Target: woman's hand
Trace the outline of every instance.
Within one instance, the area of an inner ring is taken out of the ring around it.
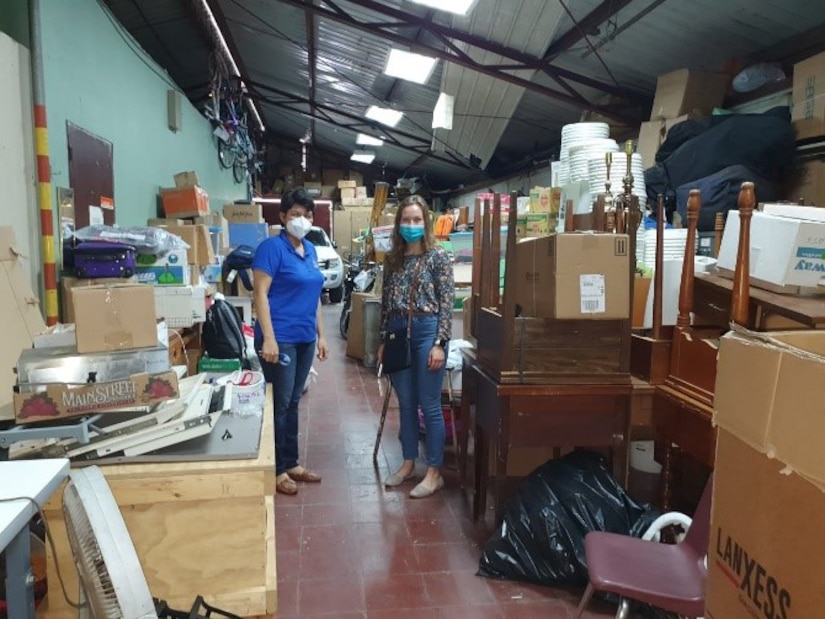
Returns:
[[[444,367],[446,355],[443,347],[439,346],[433,346],[430,351],[428,357],[428,369],[431,371],[436,371]]]
[[[317,339],[317,356],[318,360],[322,362],[327,360],[328,356],[328,348],[326,340],[323,336]]]
[[[279,349],[277,342],[273,339],[264,339],[260,352],[263,360],[272,363],[278,363]]]

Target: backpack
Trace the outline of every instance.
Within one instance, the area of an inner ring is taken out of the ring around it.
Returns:
[[[248,361],[246,357],[246,342],[240,317],[234,307],[222,298],[216,296],[212,306],[207,310],[205,320],[202,329],[202,343],[204,352],[211,358],[218,359],[239,359],[243,368],[248,369]]]
[[[249,276],[249,271],[252,267],[255,254],[255,249],[247,245],[240,245],[235,249],[226,257],[224,262],[231,275],[227,279],[230,283],[234,278],[230,272],[237,272],[245,288],[249,291],[253,291],[253,285]]]

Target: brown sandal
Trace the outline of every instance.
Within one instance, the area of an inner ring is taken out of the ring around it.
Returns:
[[[288,475],[284,475],[282,479],[276,481],[276,492],[287,495],[296,495],[298,492],[298,487],[295,482]]]
[[[321,482],[322,478],[320,474],[318,473],[302,467],[297,467],[297,468],[286,472],[292,480],[308,483],[316,483]]]

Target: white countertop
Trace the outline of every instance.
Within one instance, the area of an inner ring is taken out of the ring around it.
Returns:
[[[35,514],[37,509],[30,501],[22,500],[8,502],[2,500],[17,497],[31,497],[42,506],[59,487],[62,482],[67,478],[70,468],[68,459],[47,459],[39,460],[0,462],[0,551],[4,549]]]

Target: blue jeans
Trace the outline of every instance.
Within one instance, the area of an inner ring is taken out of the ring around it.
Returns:
[[[445,442],[445,427],[441,404],[441,391],[446,365],[439,370],[432,371],[427,368],[428,357],[437,334],[438,320],[437,316],[413,316],[411,327],[411,351],[412,363],[411,367],[395,373],[390,377],[399,403],[400,417],[400,437],[404,460],[415,460],[418,456],[418,445],[419,423],[417,411],[420,405],[423,412],[426,434],[425,444],[427,465],[433,467],[442,467]],[[389,331],[406,327],[407,317],[390,319],[388,326]]]
[[[291,363],[286,366],[265,361],[260,359],[265,380],[273,385],[273,400],[274,408],[276,476],[298,466],[298,408],[303,389],[313,362],[315,350],[315,342],[292,344],[278,342],[279,352],[290,356]],[[256,350],[260,350],[261,342],[256,341]]]

